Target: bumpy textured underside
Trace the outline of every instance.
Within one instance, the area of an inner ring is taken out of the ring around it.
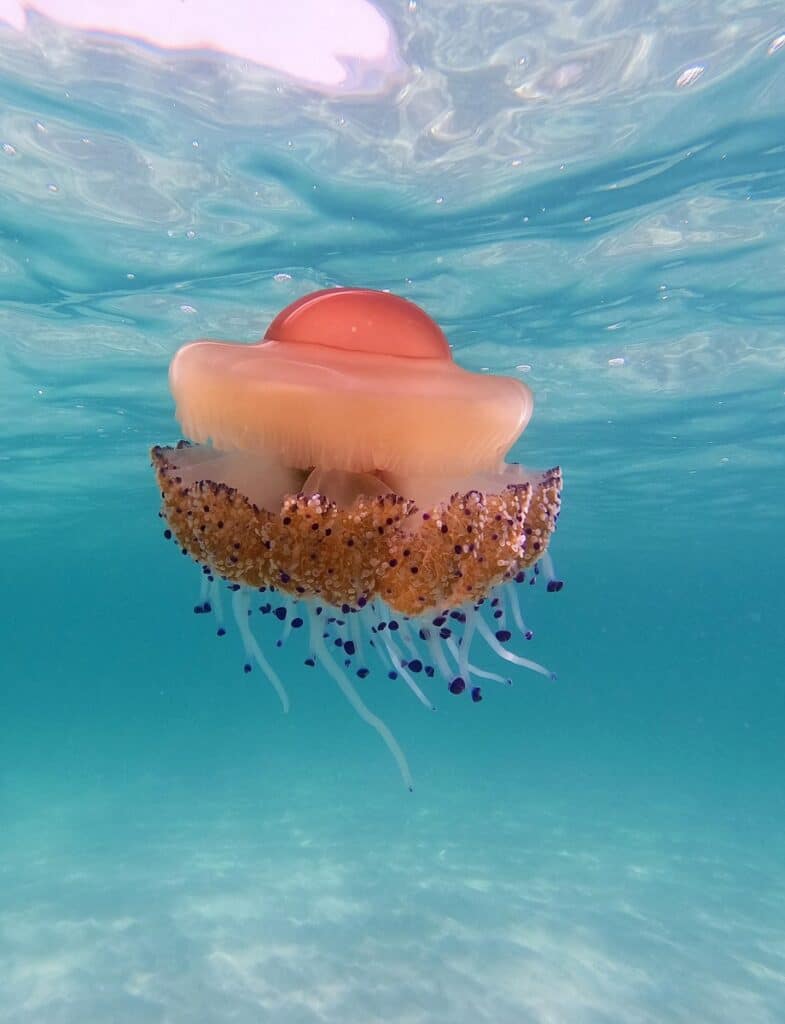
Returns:
[[[481,599],[499,582],[534,564],[545,552],[559,512],[562,480],[560,468],[551,469],[532,481],[509,486],[496,495],[475,491],[455,495],[434,509],[419,509],[411,499],[395,494],[357,499],[349,508],[341,508],[320,495],[297,494],[284,498],[281,509],[260,509],[235,488],[207,479],[185,484],[178,472],[178,453],[190,446],[182,441],[176,448],[155,446],[150,453],[163,498],[162,514],[184,552],[226,579],[256,587],[271,585],[295,596],[313,596],[335,606],[362,604],[378,595],[400,613],[414,615]]]

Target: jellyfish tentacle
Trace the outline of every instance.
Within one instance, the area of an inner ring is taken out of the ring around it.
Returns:
[[[544,666],[527,658],[518,655],[504,648],[502,644],[483,620],[479,619],[477,624],[480,634],[494,653],[508,662],[527,668],[552,680],[557,678],[555,674]]]
[[[451,672],[450,666],[438,641],[434,636],[432,630],[426,626],[422,631],[425,635],[425,640],[431,653],[432,657],[441,676],[449,683],[455,674]]]
[[[498,682],[506,686],[512,686],[512,679],[490,671],[482,669],[470,663],[469,662],[468,669],[471,676]]]
[[[546,582],[546,588],[549,593],[561,591],[563,585],[563,581],[557,578],[550,552],[546,550],[541,557],[539,561],[542,567]]]
[[[391,612],[383,603],[379,609],[375,603],[370,607],[375,619],[373,626],[378,643],[373,645],[384,668],[391,666],[395,673],[401,677],[409,688],[423,705],[430,710],[436,710],[435,706],[417,684],[406,667],[406,660],[397,645],[389,635],[390,624],[394,623],[400,632],[404,625],[402,621],[393,617],[387,618],[382,618],[380,613]],[[419,652],[415,646],[412,658],[418,658]]]
[[[292,622],[294,617],[293,608],[297,601],[291,602],[282,594],[283,601],[276,608],[274,612],[279,621],[283,621],[283,627],[279,636],[276,642],[276,647],[281,648],[286,642],[292,630]],[[280,614],[279,609],[284,609],[285,615]]]
[[[505,628],[506,624],[506,607],[502,596],[500,596],[500,588],[496,587],[490,592],[488,603],[492,617],[498,624],[500,628]]]
[[[287,693],[277,674],[264,656],[252,632],[248,621],[250,608],[249,593],[246,589],[238,587],[232,594],[232,604],[234,615],[247,657],[252,657],[256,662],[278,695],[281,702],[284,713],[289,712],[289,701]]]
[[[369,725],[377,731],[393,756],[395,760],[404,783],[411,792],[413,789],[413,782],[405,755],[387,725],[377,716],[369,710],[348,678],[331,656],[324,642],[315,618],[311,616],[311,646],[319,661],[337,684],[344,695],[359,716]]]
[[[508,605],[511,611],[513,619],[519,631],[526,640],[531,640],[534,635],[533,631],[527,627],[521,611],[516,592],[513,586],[509,584],[501,588],[502,592],[506,597]]]
[[[512,681],[509,677],[505,677],[479,668],[470,662],[467,662],[464,669],[469,675],[463,677],[468,684],[474,676],[497,681],[507,686],[512,686]],[[454,639],[450,638],[447,642],[449,649],[455,660],[459,673],[461,672],[460,652]]]
[[[365,659],[364,645],[362,638],[362,631],[358,619],[358,614],[353,614],[349,620],[349,631],[351,639],[354,645],[355,655],[359,663],[364,663]]]
[[[406,617],[402,617],[397,620],[399,623],[399,632],[405,646],[410,653],[412,657],[419,657],[419,650],[414,636],[408,621]]]
[[[403,657],[400,650],[395,643],[391,640],[385,631],[381,635],[383,644],[387,652],[393,667],[404,680],[409,688],[423,705],[430,710],[436,710],[434,705],[417,684],[403,662],[407,661]]]
[[[458,645],[458,662],[459,676],[463,678],[468,686],[470,682],[471,671],[469,661],[470,648],[472,640],[478,624],[483,622],[480,616],[474,609],[469,609],[465,614],[465,622],[463,634]]]
[[[213,575],[207,577],[209,588],[209,598],[212,609],[215,615],[217,626],[217,636],[225,636],[223,600],[220,583]]]
[[[403,616],[398,619],[400,626],[400,634],[407,648],[414,658],[421,659],[423,655],[422,644],[425,643],[428,648],[429,653],[433,653],[432,648],[427,643],[427,627],[422,628],[416,618],[413,623],[409,616]],[[433,676],[435,668],[432,664],[424,665],[425,671],[429,678]],[[415,626],[418,631],[415,635]]]
[[[436,706],[427,696],[412,677],[411,663],[417,661],[422,668],[422,652],[412,632],[409,617],[397,615],[388,608],[391,616],[388,622],[387,632],[382,634],[382,643],[386,647],[392,666],[402,677],[412,691],[424,706],[433,711],[437,710]],[[397,631],[410,655],[408,660],[399,646],[391,636],[391,630],[397,625]]]

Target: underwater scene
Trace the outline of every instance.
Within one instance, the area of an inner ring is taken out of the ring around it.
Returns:
[[[0,1024],[783,1024],[785,1007],[785,17],[774,1],[320,0],[139,0],[135,6],[96,0],[0,1]]]

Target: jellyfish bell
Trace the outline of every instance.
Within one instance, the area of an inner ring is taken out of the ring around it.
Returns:
[[[404,475],[465,477],[473,472],[498,471],[509,448],[529,421],[533,404],[530,390],[518,380],[472,373],[456,365],[442,331],[414,304],[390,294],[358,289],[331,289],[300,299],[276,317],[261,343],[252,346],[203,340],[186,346],[176,354],[169,374],[182,429],[196,442],[211,440],[215,448],[275,458],[284,465],[363,473],[391,472]]]
[[[246,655],[245,670],[257,663],[288,706],[284,687],[249,626],[249,611],[278,624],[277,646],[302,629],[305,664],[326,671],[390,748],[408,785],[411,780],[403,753],[383,722],[368,710],[351,678],[365,679],[374,667],[405,683],[426,706],[433,706],[420,683],[438,677],[452,695],[468,691],[476,703],[483,697],[475,679],[508,680],[470,662],[471,640],[478,635],[501,660],[551,676],[549,670],[511,650],[512,629],[530,639],[513,585],[545,575],[548,591],[558,590],[547,549],[560,510],[561,470],[533,473],[504,459],[532,417],[533,399],[526,385],[515,379],[471,372],[456,365],[443,332],[417,305],[385,292],[349,288],[323,290],[299,299],[277,315],[257,345],[201,340],[182,347],[171,362],[170,383],[180,424],[190,441],[151,450],[167,523],[166,534],[203,567],[203,594],[196,611],[215,611],[223,635],[221,589],[227,583]],[[252,610],[250,596],[262,598]]]

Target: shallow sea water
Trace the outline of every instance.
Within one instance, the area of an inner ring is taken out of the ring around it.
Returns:
[[[25,32],[0,24],[0,1018],[3,1024],[355,1024],[653,1024],[659,1022],[774,1024],[785,1020],[784,498],[785,490],[785,148],[785,22],[776,3],[441,3],[382,4],[395,41],[388,67],[352,65],[345,84],[330,88],[214,54],[173,54],[32,17]],[[403,688],[369,676],[362,692],[406,749],[417,787],[407,794],[386,749],[293,643],[276,655],[293,703],[288,717],[255,672],[244,676],[240,643],[193,613],[200,573],[163,541],[148,446],[177,440],[166,367],[177,346],[200,335],[255,341],[277,310],[309,290],[340,283],[391,289],[420,303],[443,325],[463,365],[524,377],[536,395],[535,418],[513,455],[532,466],[563,465],[567,486],[553,553],[564,591],[532,593],[526,610],[537,635],[525,652],[558,671],[555,684],[524,671],[475,706],[432,687],[439,712],[430,714]]]

